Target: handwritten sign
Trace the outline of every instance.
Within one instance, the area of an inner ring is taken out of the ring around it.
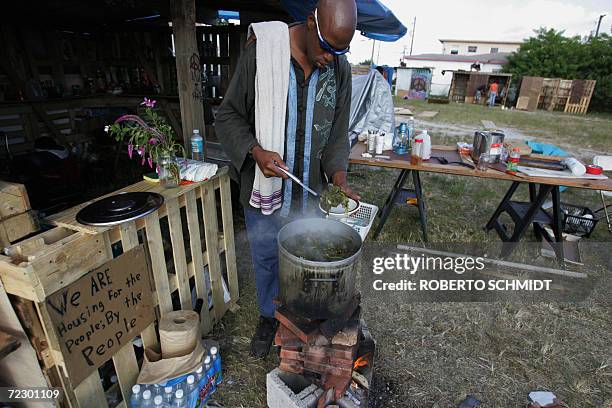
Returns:
[[[68,286],[52,294],[46,301],[46,307],[60,344],[66,368],[75,386],[104,363],[155,320],[149,270],[144,246],[140,245],[90,272]]]

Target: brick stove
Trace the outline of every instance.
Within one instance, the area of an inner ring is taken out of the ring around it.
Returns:
[[[368,394],[372,379],[375,350],[376,346],[365,322],[361,317],[360,298],[359,293],[353,299],[343,314],[337,318],[325,320],[314,320],[305,318],[293,313],[284,307],[280,307],[275,314],[280,324],[275,337],[275,344],[280,350],[280,370],[294,376],[290,382],[307,385],[314,384],[319,392],[314,399],[311,394],[307,402],[294,403],[295,407],[320,408],[334,405],[342,408],[367,407]],[[268,401],[270,408],[277,408],[271,399],[269,394]],[[302,390],[295,389],[297,395]]]

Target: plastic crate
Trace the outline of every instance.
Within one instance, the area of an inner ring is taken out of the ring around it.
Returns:
[[[563,225],[563,232],[570,234],[589,237],[593,231],[598,221],[594,216],[593,212],[587,207],[580,206],[564,203],[559,203],[564,216]]]
[[[342,218],[338,220],[350,226],[358,232],[363,240],[366,240],[367,235],[371,228],[378,211],[378,207],[376,205],[360,202],[360,206],[358,210],[353,214],[347,217]]]

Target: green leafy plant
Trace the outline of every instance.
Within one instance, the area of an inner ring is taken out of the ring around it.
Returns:
[[[127,142],[128,154],[131,159],[135,151],[141,158],[141,165],[148,163],[149,167],[153,168],[153,162],[157,163],[159,173],[159,167],[160,159],[165,156],[173,156],[179,153],[185,158],[185,151],[182,145],[175,140],[173,130],[163,117],[159,116],[155,110],[156,101],[145,97],[141,105],[145,106],[144,114],[142,117],[137,115],[124,115],[116,119],[114,123],[105,127],[105,131],[115,138],[115,140]],[[177,178],[179,170],[177,164],[176,173]]]

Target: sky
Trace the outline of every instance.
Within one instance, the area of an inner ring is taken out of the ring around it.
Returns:
[[[414,34],[413,55],[424,53],[442,53],[442,44],[437,40],[442,39],[520,41],[532,35],[534,30],[542,26],[565,31],[567,35],[587,35],[596,28],[599,15],[608,14],[602,21],[600,32],[610,33],[612,25],[612,0],[534,0],[530,1],[512,0],[497,1],[471,0],[418,1],[412,0],[379,0],[391,10],[408,29],[407,35],[394,43],[376,42],[374,52],[374,62],[379,65],[397,66],[404,50],[409,55],[413,20],[416,15],[416,27]],[[351,51],[348,58],[351,63],[358,63],[371,57],[373,41],[356,33],[351,44]]]

